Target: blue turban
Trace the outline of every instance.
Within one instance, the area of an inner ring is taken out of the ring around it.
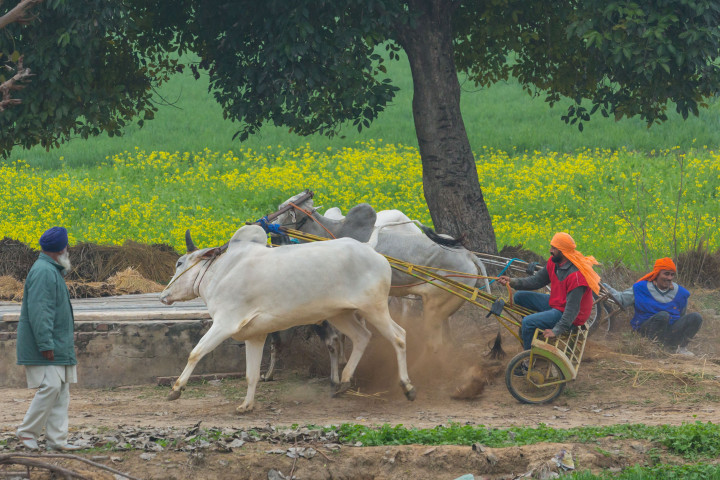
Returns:
[[[43,233],[39,241],[42,250],[49,252],[61,252],[68,244],[68,235],[67,230],[63,227],[52,227]]]

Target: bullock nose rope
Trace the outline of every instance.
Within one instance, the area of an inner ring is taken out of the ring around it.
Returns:
[[[200,258],[196,261],[196,262],[178,275],[169,282],[166,286],[164,290],[166,290],[176,281],[186,273],[196,266],[199,263],[204,259]]]
[[[193,283],[193,291],[199,298],[200,294],[200,288],[202,280],[212,264],[225,250],[221,251],[220,252],[218,249],[214,250],[211,259],[204,259],[209,261],[202,272],[202,275],[198,274],[198,275]],[[197,292],[195,292],[195,285],[197,282]]]
[[[215,249],[215,250],[211,258],[205,258],[201,257],[197,259],[197,261],[170,281],[167,285],[164,290],[166,290],[181,277],[185,274],[191,270],[201,262],[205,261],[209,262],[205,269],[202,273],[202,277],[199,282],[197,281],[200,273],[193,282],[193,291],[195,294],[195,283],[198,282],[198,287],[197,294],[199,297],[199,286],[202,281],[202,279],[212,263],[226,250]]]

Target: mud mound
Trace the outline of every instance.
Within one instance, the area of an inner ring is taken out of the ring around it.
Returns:
[[[105,282],[110,276],[128,268],[133,268],[143,277],[157,283],[165,283],[173,276],[176,261],[180,257],[171,246],[162,244],[144,245],[127,239],[122,246],[112,245],[99,245],[88,243],[80,243],[69,248],[73,269],[66,280],[70,282]],[[5,237],[0,242],[0,276],[9,276],[23,282],[31,267],[38,257],[39,251],[33,249],[21,242]]]
[[[139,272],[130,267],[112,276],[105,282],[86,282],[70,281],[66,282],[71,298],[94,298],[130,294],[139,294],[159,292],[163,290],[163,286],[141,276]],[[23,283],[9,276],[2,276],[0,280],[0,300],[22,301],[23,293]]]
[[[163,286],[142,276],[139,272],[130,267],[108,278],[106,282],[114,287],[116,294],[131,294],[148,293],[161,292],[164,288]]]
[[[0,276],[0,300],[17,300],[18,298],[22,299],[23,289],[23,283],[17,280],[11,276],[6,275],[4,276]]]
[[[68,281],[67,285],[71,298],[96,298],[116,295],[114,287],[108,283],[102,282],[76,282]]]
[[[92,282],[100,282],[105,281],[112,275],[129,267],[135,269],[141,276],[154,282],[167,282],[173,275],[175,268],[175,264],[179,256],[172,247],[160,244],[144,245],[127,239],[122,246],[110,245],[99,245],[87,243],[81,243],[69,248],[73,269],[67,280],[73,281]]]
[[[701,241],[696,249],[685,252],[678,255],[677,263],[679,280],[681,284],[695,285],[707,288],[720,288],[720,250],[712,253],[707,250]]]
[[[619,290],[623,290],[632,285],[642,276],[648,272],[639,272],[629,268],[625,264],[620,261],[617,261],[612,263],[605,263],[599,268],[597,270],[601,277],[601,282],[610,284],[613,287]]]
[[[513,246],[505,245],[499,253],[500,256],[508,258],[517,258],[524,261],[529,262],[538,262],[543,266],[547,259],[536,253],[530,250],[524,249],[522,244]]]
[[[0,242],[0,276],[10,276],[20,280],[24,280],[32,265],[37,258],[38,252],[21,242],[7,237],[4,237]]]

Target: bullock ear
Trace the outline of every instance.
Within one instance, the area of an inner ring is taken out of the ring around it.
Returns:
[[[186,243],[187,253],[190,253],[198,249],[194,243],[191,237],[190,230],[188,229],[185,234],[185,239]]]
[[[201,258],[210,258],[218,255],[223,252],[222,251],[221,247],[217,247],[209,249],[202,254]]]

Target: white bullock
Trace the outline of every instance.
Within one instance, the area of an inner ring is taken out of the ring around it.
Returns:
[[[461,246],[452,247],[438,243],[430,238],[416,226],[414,221],[398,210],[379,211],[368,243],[380,253],[414,264],[434,268],[440,275],[447,275],[456,280],[467,285],[489,288],[489,280],[474,278],[478,276],[487,277],[485,266],[475,255]],[[390,295],[400,297],[411,295],[421,296],[423,304],[423,322],[427,330],[427,339],[433,351],[438,351],[447,333],[448,318],[464,304],[465,300],[430,283],[424,282],[412,276],[393,269]],[[296,204],[303,194],[298,194],[280,205],[279,210],[292,203],[301,207],[303,211],[284,212],[274,220],[281,225],[317,235],[327,237],[328,231],[337,236],[349,236],[356,238],[348,228],[342,231],[338,228],[343,220],[342,212],[338,208],[331,209],[329,216],[320,215],[313,206],[312,197]],[[441,241],[452,238],[443,235],[433,234]],[[309,219],[305,212],[312,214],[312,219]],[[365,236],[366,229],[359,231]]]
[[[424,235],[423,231],[416,225],[416,221],[412,220],[399,210],[394,209],[376,212],[376,219],[374,225],[374,232],[387,228],[391,228],[393,232],[398,233]],[[325,211],[324,217],[335,220],[343,220],[345,217],[339,207],[332,207]]]
[[[234,235],[223,254],[223,247],[196,250],[188,234],[186,238],[188,253],[178,260],[175,274],[159,298],[166,304],[201,297],[205,302],[213,321],[212,326],[191,352],[186,367],[172,388],[169,401],[179,398],[195,366],[201,358],[229,338],[245,342],[248,389],[244,402],[237,408],[238,412],[251,411],[254,405],[254,395],[259,378],[262,353],[267,334],[299,325],[316,323],[325,318],[352,341],[353,350],[342,374],[341,383],[335,394],[345,391],[371,336],[370,331],[354,319],[355,312],[361,315],[391,342],[396,352],[400,382],[407,398],[414,401],[415,391],[408,377],[406,362],[406,335],[404,330],[391,319],[388,310],[387,299],[391,278],[391,269],[387,261],[367,245],[348,238],[325,242],[289,246],[281,248],[266,248],[266,233],[260,226],[242,226]]]

